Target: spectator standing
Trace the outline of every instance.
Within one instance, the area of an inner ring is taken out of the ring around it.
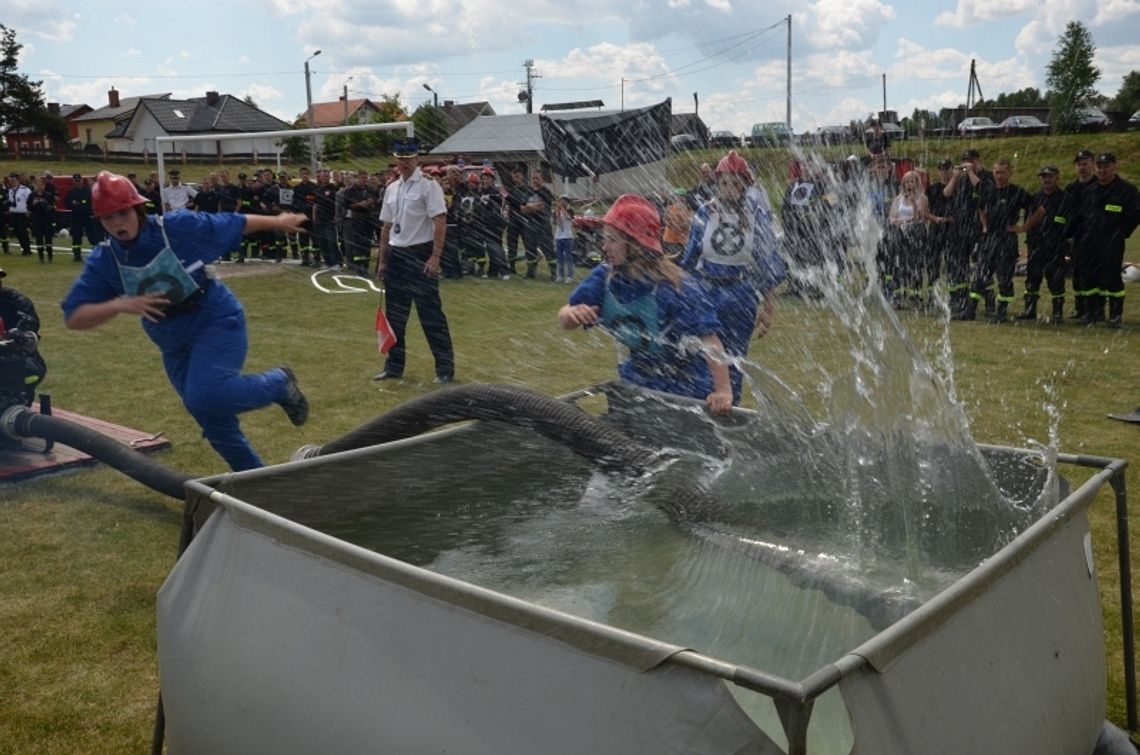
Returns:
[[[103,237],[101,227],[92,214],[91,203],[91,190],[88,181],[79,173],[72,175],[73,186],[64,197],[64,206],[69,212],[69,232],[74,262],[82,262],[82,242],[85,234],[93,247],[101,242]]]
[[[917,306],[921,305],[922,283],[922,264],[927,244],[926,233],[926,223],[930,217],[929,206],[921,185],[921,179],[918,173],[912,170],[905,173],[900,182],[900,191],[891,204],[889,215],[889,231],[888,244],[893,258],[892,263],[898,277],[898,306],[907,303]]]
[[[1083,321],[1087,318],[1086,305],[1088,298],[1096,294],[1095,287],[1091,284],[1092,272],[1096,250],[1084,248],[1081,243],[1083,214],[1084,192],[1096,184],[1096,176],[1093,153],[1088,149],[1078,151],[1073,162],[1077,173],[1075,180],[1065,186],[1064,190],[1073,207],[1072,222],[1067,232],[1070,256],[1072,263],[1072,287],[1074,298],[1074,309],[1073,318]]]
[[[368,185],[369,174],[367,170],[362,169],[357,172],[355,183],[345,190],[347,256],[349,265],[356,274],[365,276],[369,274],[371,254],[371,242],[374,230],[371,215],[376,212],[377,199]]]
[[[1140,197],[1136,186],[1117,175],[1116,158],[1112,152],[1104,152],[1096,156],[1096,182],[1084,191],[1081,204],[1080,237],[1078,242],[1083,252],[1091,256],[1089,290],[1097,292],[1087,297],[1085,322],[1091,325],[1104,320],[1104,305],[1107,298],[1109,311],[1106,326],[1115,330],[1122,326],[1125,289],[1121,275],[1125,241],[1140,223]]]
[[[525,251],[526,245],[525,235],[528,224],[526,215],[523,214],[522,208],[527,202],[530,192],[526,182],[525,173],[521,167],[515,167],[510,174],[511,180],[507,187],[506,201],[507,211],[507,222],[505,255],[512,274],[517,272],[516,261],[521,258],[519,247],[520,243]]]
[[[683,268],[692,272],[712,306],[720,325],[718,335],[727,354],[735,360],[747,357],[752,336],[762,337],[769,329],[775,304],[774,290],[785,277],[785,269],[777,251],[772,215],[761,195],[752,191],[753,177],[747,162],[733,150],[719,161],[716,169],[718,192],[714,200],[701,206],[695,216],[681,264]],[[743,377],[738,367],[730,366],[733,402],[738,405],[742,398]]]
[[[476,237],[482,245],[483,256],[486,260],[487,267],[484,276],[497,277],[503,280],[510,279],[510,268],[505,258],[503,247],[503,232],[506,221],[503,214],[505,200],[499,187],[495,185],[495,173],[490,166],[483,168],[480,175],[480,187],[475,207],[474,230]]]
[[[1020,187],[1011,183],[1012,167],[1008,160],[998,160],[993,169],[993,186],[981,208],[983,223],[983,241],[979,245],[971,290],[970,315],[975,310],[978,302],[985,301],[987,313],[992,310],[991,320],[998,323],[1007,321],[1008,306],[1014,299],[1013,279],[1018,255],[1018,240],[1016,230],[1019,226],[1022,214],[1029,209],[1032,197]],[[997,281],[996,297],[993,287],[995,277]]]
[[[10,254],[10,244],[9,231],[10,227],[9,214],[9,198],[8,194],[9,182],[9,177],[4,177],[0,182],[0,248],[3,254]]]
[[[1040,287],[1043,277],[1047,283],[1052,299],[1052,315],[1049,322],[1060,325],[1063,321],[1065,286],[1064,236],[1070,210],[1070,204],[1064,191],[1059,188],[1059,171],[1055,166],[1046,165],[1038,173],[1041,189],[1032,199],[1025,224],[1017,230],[1026,233],[1028,251],[1025,286],[1025,309],[1016,319],[1023,320],[1034,320],[1038,318],[1037,308]]]
[[[181,170],[172,168],[169,172],[169,184],[162,189],[162,206],[165,212],[188,208],[197,191],[181,182]]]
[[[556,278],[552,222],[554,199],[553,194],[545,184],[541,171],[537,170],[530,175],[530,192],[521,210],[526,219],[525,243],[527,264],[526,278],[531,279],[535,278],[539,260],[546,259],[552,281]]]
[[[989,201],[989,194],[993,189],[993,178],[991,173],[982,166],[979,151],[971,148],[963,152],[962,161],[943,190],[944,196],[951,200],[952,215],[955,220],[955,244],[947,261],[947,275],[951,290],[950,304],[952,320],[974,320],[976,309],[976,302],[970,295],[969,283],[965,289],[957,287],[958,281],[972,281],[970,265],[979,253],[979,245],[985,230],[985,222],[980,207]]]
[[[441,273],[444,278],[453,279],[461,278],[463,274],[463,260],[466,243],[466,236],[472,215],[474,199],[464,179],[462,169],[457,165],[448,165],[443,176],[443,188],[448,206],[447,217],[447,228],[443,256],[441,260]]]
[[[792,172],[793,176],[783,198],[780,215],[783,232],[782,251],[788,267],[789,282],[788,293],[797,296],[808,295],[818,297],[821,292],[819,277],[826,258],[836,256],[832,251],[835,241],[831,232],[831,209],[825,198],[822,172],[815,167],[813,160],[809,159],[794,166]]]
[[[9,174],[7,191],[9,219],[12,231],[21,247],[21,254],[28,257],[32,254],[28,208],[28,201],[31,196],[31,189],[22,181],[19,173],[13,172]]]
[[[339,268],[341,264],[340,248],[338,242],[335,216],[338,187],[332,182],[329,170],[321,168],[318,172],[314,195],[311,236],[317,248],[317,253],[326,268]]]
[[[450,383],[454,378],[454,353],[447,320],[443,311],[439,288],[440,263],[445,241],[447,207],[441,185],[425,178],[418,166],[419,147],[415,142],[402,141],[393,144],[398,179],[387,186],[381,205],[380,218],[384,224],[381,236],[377,278],[384,283],[387,292],[385,312],[397,342],[388,352],[384,369],[373,380],[399,379],[403,375],[406,359],[405,331],[413,303],[434,358],[437,383]]]
[[[558,199],[555,207],[554,218],[555,229],[554,234],[556,262],[555,282],[574,283],[574,249],[573,226],[574,212],[570,205],[568,196],[564,195]]]
[[[44,178],[35,178],[33,191],[27,202],[30,229],[36,246],[38,257],[41,263],[53,261],[53,251],[52,240],[54,229],[54,216],[55,212],[53,198],[46,190],[46,182]]]
[[[291,210],[295,213],[302,214],[312,222],[317,185],[312,180],[310,168],[302,166],[299,170],[299,179],[297,184],[292,187],[293,192]],[[299,258],[303,267],[313,266],[313,240],[311,234],[295,234],[289,238],[292,257]]]
[[[955,221],[951,199],[944,194],[944,190],[953,176],[954,164],[952,160],[946,159],[938,164],[938,180],[928,185],[926,194],[930,217],[930,223],[923,263],[923,275],[926,286],[927,304],[931,307],[934,286],[941,277],[944,262],[949,259],[955,244]],[[969,280],[949,279],[948,284],[948,293],[952,301],[968,295]]]

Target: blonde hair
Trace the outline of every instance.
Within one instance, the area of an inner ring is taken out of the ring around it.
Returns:
[[[623,231],[617,229],[626,245],[626,266],[630,277],[640,277],[656,283],[668,283],[679,291],[682,287],[682,277],[683,273],[680,267],[675,263],[656,251],[648,248],[639,243]]]

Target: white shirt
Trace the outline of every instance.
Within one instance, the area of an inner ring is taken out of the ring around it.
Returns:
[[[21,184],[8,190],[9,197],[10,212],[17,214],[27,214],[27,202],[31,195],[31,189],[25,185]]]
[[[424,178],[418,166],[407,181],[401,178],[386,187],[379,217],[382,222],[389,225],[389,245],[393,247],[405,247],[434,242],[434,227],[433,218],[447,212],[443,190],[439,183]]]
[[[171,185],[165,186],[162,190],[163,201],[173,210],[184,209],[189,203],[190,199],[196,196],[197,191],[186,185],[181,183],[178,185]]]

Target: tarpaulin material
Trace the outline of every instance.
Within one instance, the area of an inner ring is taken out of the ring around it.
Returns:
[[[671,99],[667,99],[661,103],[644,108],[600,115],[596,117],[570,119],[557,119],[541,116],[540,123],[546,158],[553,172],[563,176],[575,178],[600,175],[651,163],[668,157],[670,134]]]

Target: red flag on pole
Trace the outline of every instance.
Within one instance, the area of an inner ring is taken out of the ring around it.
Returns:
[[[377,306],[375,326],[378,339],[378,347],[380,355],[385,355],[397,342],[396,336],[392,330],[385,313],[383,303]]]

